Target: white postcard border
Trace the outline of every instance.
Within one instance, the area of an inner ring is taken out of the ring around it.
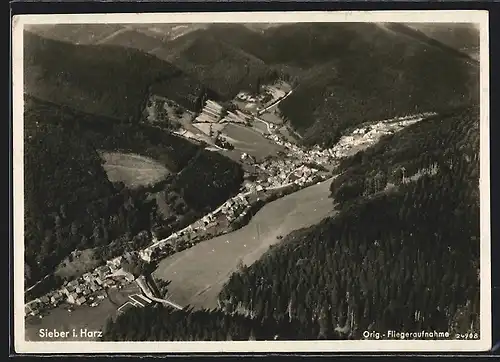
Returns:
[[[24,300],[24,242],[14,242],[14,346],[17,353],[197,353],[224,352],[235,353],[258,352],[400,352],[452,352],[485,351],[491,349],[491,268],[489,134],[489,28],[487,11],[449,10],[412,11],[343,11],[321,12],[268,12],[190,13],[101,14],[19,15],[13,16],[12,27],[13,109],[13,203],[14,241],[24,240],[24,229],[23,114],[23,31],[25,25],[34,24],[77,23],[246,23],[331,22],[403,22],[478,23],[480,30],[480,87],[481,91],[480,130],[480,241],[480,279],[480,340],[452,340],[432,341],[402,340],[398,341],[376,340],[344,341],[287,341],[169,342],[25,342]]]

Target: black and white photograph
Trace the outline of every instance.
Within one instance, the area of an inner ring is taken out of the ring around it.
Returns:
[[[16,351],[25,353],[146,352],[482,351],[491,348],[488,14],[483,11],[451,11],[331,12],[19,15],[13,21],[14,286]]]

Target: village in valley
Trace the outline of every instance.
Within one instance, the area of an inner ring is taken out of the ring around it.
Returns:
[[[197,114],[187,111],[171,101],[152,95],[147,109],[149,122],[161,125],[160,113],[176,122],[173,132],[181,137],[204,143],[209,151],[224,153],[229,152],[244,166],[246,178],[240,192],[197,221],[159,241],[155,232],[151,231],[151,244],[145,249],[112,259],[76,279],[66,282],[59,288],[43,296],[25,303],[26,316],[41,318],[44,311],[60,306],[75,306],[86,305],[96,308],[102,300],[108,297],[106,290],[110,288],[120,289],[138,280],[131,274],[121,272],[124,260],[135,262],[139,260],[153,262],[190,247],[209,238],[233,231],[248,221],[256,210],[255,205],[287,194],[331,178],[335,166],[340,159],[376,143],[381,136],[392,134],[433,114],[428,113],[364,124],[343,136],[333,148],[322,149],[318,146],[307,148],[293,142],[287,133],[285,120],[280,118],[277,105],[293,91],[285,82],[280,81],[275,84],[262,86],[259,95],[241,91],[234,99],[230,108],[207,98],[201,112]],[[240,141],[224,133],[227,125],[235,125],[252,132],[279,149],[276,154],[264,157],[240,146]],[[132,295],[126,305],[143,306],[151,303],[151,297]]]

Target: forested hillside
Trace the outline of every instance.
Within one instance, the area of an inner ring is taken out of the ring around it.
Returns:
[[[117,53],[113,62],[117,63],[117,69],[113,73],[117,74],[122,66],[128,66],[133,69],[137,66],[144,66],[143,78],[137,85],[148,82],[148,78],[158,69],[158,64],[162,64],[162,82],[164,90],[158,94],[173,97],[172,99],[186,105],[182,93],[197,94],[196,90],[183,89],[196,79],[208,88],[213,88],[216,92],[211,92],[210,97],[227,100],[243,89],[254,91],[260,79],[267,79],[271,76],[272,68],[254,55],[246,52],[237,43],[235,47],[217,32],[198,30],[210,26],[206,24],[190,24],[173,31],[168,24],[144,25],[108,25],[100,28],[90,25],[87,33],[84,27],[74,25],[62,24],[54,26],[37,26],[31,30],[48,39],[55,39],[77,44],[87,44],[84,51],[91,60],[106,59],[104,55],[93,54],[101,49]],[[258,36],[256,40],[262,40],[256,33],[241,25],[236,25],[235,32]],[[62,46],[53,40],[44,42],[58,48]],[[178,37],[170,37],[176,32],[186,32],[186,34]],[[62,48],[71,48],[71,44],[63,44]],[[171,92],[178,88],[179,95]],[[140,64],[132,65],[138,61],[133,58],[138,58]],[[108,77],[114,78],[114,74],[107,74]],[[105,65],[99,65],[98,72]],[[171,72],[175,73],[171,80]],[[180,69],[183,73],[178,75]]]
[[[200,147],[186,140],[165,131],[144,123],[126,122],[120,122],[114,119],[95,115],[77,110],[67,106],[62,106],[52,102],[43,101],[34,97],[26,96],[26,122],[36,124],[38,121],[38,126],[47,124],[60,126],[79,134],[97,150],[129,152],[141,154],[158,160],[173,172],[179,172],[196,154]]]
[[[355,179],[367,181],[363,197],[355,193],[346,193],[341,201],[342,211],[333,219],[326,219],[319,225],[292,233],[257,262],[232,275],[219,297],[226,315],[218,311],[172,312],[161,309],[131,310],[107,325],[105,340],[164,340],[291,339],[359,339],[363,330],[447,331],[479,332],[479,207],[478,170],[479,138],[478,107],[471,107],[455,113],[423,121],[381,141],[379,145],[344,161],[339,169]],[[384,179],[375,177],[379,171],[400,170],[406,171]],[[337,198],[342,187],[349,178],[334,182],[332,187]],[[139,332],[130,325],[141,326]]]
[[[25,259],[30,271],[26,276],[26,283],[30,285],[54,269],[55,265],[77,247],[84,248],[91,247],[99,242],[99,225],[93,224],[96,229],[96,238],[92,238],[93,227],[92,222],[103,213],[110,215],[117,212],[119,205],[117,198],[117,189],[110,183],[102,166],[102,162],[95,148],[72,127],[64,127],[56,122],[44,108],[37,109],[31,101],[26,102],[24,123],[25,129],[25,172]],[[103,202],[109,204],[104,207]]]
[[[384,25],[389,29],[396,31],[421,41],[427,44],[438,48],[452,55],[466,59],[472,64],[478,65],[479,45],[480,38],[478,29],[474,28],[474,24],[455,24],[451,26],[448,24],[441,24],[426,26],[423,24],[413,24],[415,25],[393,23]]]
[[[203,211],[207,212],[216,208],[223,203],[240,188],[243,181],[243,171],[240,165],[216,152],[201,152],[195,160],[188,165],[175,179],[173,183],[173,189],[178,190],[187,204],[191,208],[198,211]],[[200,194],[200,188],[204,190]]]
[[[24,77],[26,92],[38,98],[77,109],[89,113],[124,120],[140,121],[149,93],[154,89],[158,94],[173,100],[187,108],[194,109],[198,98],[205,88],[195,80],[170,64],[155,57],[135,49],[108,45],[77,45],[43,38],[29,32],[24,33]]]
[[[103,162],[97,152],[95,134],[85,132],[85,122],[93,116],[26,97],[24,122],[25,128],[25,259],[30,271],[25,280],[29,286],[44,275],[53,271],[56,265],[75,249],[86,249],[105,245],[127,233],[132,237],[141,231],[150,229],[149,214],[153,205],[138,194],[128,194],[122,185],[114,185],[110,183],[102,166]],[[58,282],[50,279],[48,285],[39,287],[42,293],[51,283]],[[106,124],[109,119],[99,119]],[[115,140],[120,138],[120,134],[116,134]],[[34,295],[40,291],[34,290]]]
[[[159,341],[163,340],[176,341],[220,341],[271,340],[279,338],[293,337],[294,324],[284,321],[279,324],[271,319],[264,320],[247,318],[241,315],[230,315],[218,310],[214,311],[206,310],[194,311],[190,310],[174,311],[168,308],[157,307],[153,308],[133,308],[117,317],[115,321],[108,320],[102,341]],[[282,331],[280,335],[277,335],[278,331]]]
[[[439,172],[443,167],[442,162],[455,162],[458,168],[457,175],[470,180],[477,180],[479,175],[478,160],[478,145],[479,127],[477,119],[477,109],[469,107],[444,115],[434,116],[412,125],[402,132],[382,138],[377,144],[363,152],[360,152],[353,157],[342,160],[337,171],[342,174],[332,182],[331,187],[332,197],[338,204],[339,209],[363,197],[375,195],[379,193],[397,189],[402,183],[415,182],[421,177]]]

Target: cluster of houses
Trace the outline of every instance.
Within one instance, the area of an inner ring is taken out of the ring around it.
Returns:
[[[86,304],[92,307],[98,306],[100,301],[107,297],[104,291],[107,288],[115,288],[120,289],[124,286],[132,282],[135,278],[129,273],[122,270],[122,262],[125,260],[131,260],[140,256],[140,252],[128,252],[123,255],[108,261],[106,265],[99,266],[91,272],[84,273],[80,278],[65,282],[62,287],[25,304],[25,316],[29,315],[33,316],[40,315],[46,310],[56,307],[63,303],[77,306]],[[119,308],[119,312],[128,307],[144,307],[152,302],[150,299],[138,294],[129,296],[130,300]],[[111,276],[121,276],[124,278],[108,278]]]
[[[245,124],[251,120],[251,116],[239,110],[223,112],[223,106],[216,102],[211,100],[207,100],[201,112],[195,119],[192,123],[240,123]]]
[[[285,91],[274,86],[266,85],[262,88],[264,88],[264,92],[271,95],[273,97],[272,98],[269,103],[273,102],[280,98],[284,97],[286,93]]]
[[[315,163],[321,165],[326,165],[330,164],[332,160],[336,158],[336,156],[333,149],[321,149],[318,145],[311,149],[304,149],[288,141],[282,136],[276,133],[272,133],[264,136],[277,144],[284,147],[288,152],[288,156],[294,157],[298,159],[304,163]]]
[[[244,194],[239,194],[232,198],[227,201],[220,207],[220,211],[227,219],[229,223],[230,223],[239,216],[244,216],[247,209],[251,206],[247,198]]]
[[[321,165],[327,165],[333,160],[348,156],[350,151],[355,147],[363,146],[367,147],[375,143],[384,135],[392,134],[414,123],[421,121],[423,118],[434,115],[436,113],[423,113],[417,115],[397,118],[378,122],[369,126],[357,128],[349,135],[343,136],[334,147],[327,149],[321,149],[318,145],[311,149],[304,149],[284,139],[281,135],[274,133],[265,136],[277,144],[286,148],[290,156],[296,157],[303,162],[308,163],[315,163]]]
[[[419,122],[424,118],[434,114],[432,113],[419,114],[419,115],[387,120],[378,122],[369,126],[357,128],[349,135],[341,137],[338,143],[331,149],[336,157],[341,158],[349,155],[349,151],[356,147],[361,147],[359,146],[367,147],[376,143],[382,136],[386,135],[393,134],[410,125]]]
[[[318,171],[317,169],[304,165],[300,159],[290,158],[275,160],[269,160],[264,162],[260,165],[258,167],[262,169],[268,176],[267,178],[258,180],[256,183],[260,186],[266,188],[277,188],[283,185],[294,183],[302,185],[312,180],[314,176]]]
[[[259,182],[255,182],[247,180],[245,180],[243,184],[243,190],[247,192],[248,193],[254,193],[265,190],[264,186],[262,186]]]
[[[107,288],[122,288],[124,284],[127,284],[131,281],[126,278],[122,279],[115,279],[107,278],[121,268],[122,256],[109,260],[106,265],[99,266],[91,272],[87,272],[77,279],[67,281],[59,288],[48,293],[25,304],[25,315],[29,315],[33,316],[38,315],[45,310],[53,308],[63,303],[78,305],[88,304],[93,307],[98,306],[98,301],[106,298],[105,293],[102,291]]]

